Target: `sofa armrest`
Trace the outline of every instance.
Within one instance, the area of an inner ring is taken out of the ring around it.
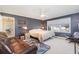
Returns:
[[[5,50],[4,54],[5,52],[6,54],[6,52],[10,54],[12,53],[11,49],[2,41],[0,41],[1,46],[2,44],[3,50],[2,48],[3,52]]]
[[[36,54],[37,52],[37,47],[36,46],[32,46],[32,47],[26,49],[22,52],[20,53],[23,54]]]

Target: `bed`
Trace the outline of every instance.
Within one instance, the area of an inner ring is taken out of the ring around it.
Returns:
[[[53,36],[55,36],[54,32],[53,31],[49,31],[40,29],[33,29],[29,31],[30,36],[37,38],[39,38],[37,39],[41,42]]]

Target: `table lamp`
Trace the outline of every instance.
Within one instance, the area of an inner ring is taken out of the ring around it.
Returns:
[[[21,27],[25,30],[26,33],[27,31],[27,26],[26,26]]]

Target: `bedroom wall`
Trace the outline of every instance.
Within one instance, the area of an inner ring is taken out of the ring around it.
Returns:
[[[26,17],[15,15],[10,14],[6,13],[0,13],[2,15],[8,16],[12,16],[15,17],[15,35],[18,36],[21,32],[20,28],[22,25],[26,25],[27,26],[29,30],[34,29],[40,28],[41,24],[41,21],[39,20],[27,17]]]
[[[74,32],[79,32],[78,26],[79,20],[79,13],[77,13],[75,14],[70,15],[59,17],[54,19],[46,20],[48,21],[52,21],[56,19],[66,18],[67,17],[71,17],[71,33],[66,33],[56,32],[54,33],[58,36],[63,36],[68,35],[69,36],[73,35]]]
[[[79,32],[79,25],[78,27],[79,19],[79,14],[74,14],[76,15],[72,15],[71,18],[71,22],[72,28],[71,26],[72,31],[71,29],[73,35],[74,32]]]
[[[41,25],[40,20],[33,19],[29,18],[19,17],[15,17],[16,21],[15,20],[16,24],[16,27],[15,25],[16,29],[15,28],[16,32],[16,36],[23,31],[20,30],[21,25],[22,26],[21,22],[24,22],[24,25],[27,26],[27,27],[30,31],[32,29],[36,29],[40,28]]]

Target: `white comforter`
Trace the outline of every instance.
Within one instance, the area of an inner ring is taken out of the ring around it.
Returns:
[[[39,39],[40,43],[41,42],[53,36],[55,36],[54,32],[52,31],[48,31],[40,29],[34,29],[29,31],[30,35],[34,37]]]

